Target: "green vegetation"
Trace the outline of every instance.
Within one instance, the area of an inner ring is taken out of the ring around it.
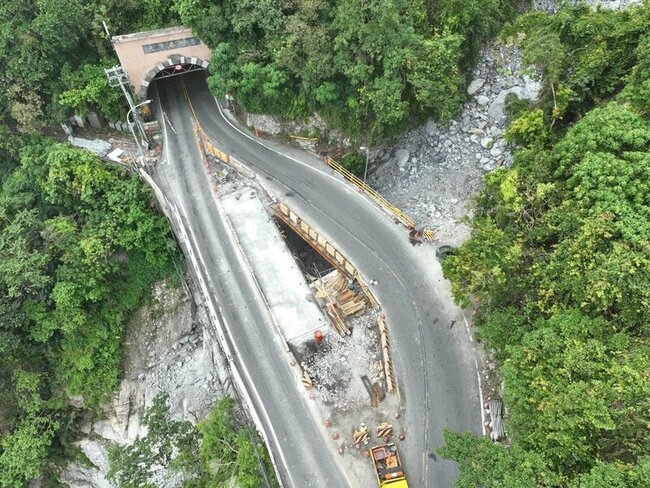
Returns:
[[[4,152],[2,185],[0,193],[0,352],[0,380],[2,395],[0,410],[0,486],[22,486],[23,481],[38,475],[51,450],[55,451],[74,415],[67,405],[69,397],[82,394],[86,408],[91,408],[108,396],[118,383],[123,325],[128,315],[148,292],[151,282],[172,272],[171,259],[175,250],[166,221],[152,212],[153,195],[134,177],[108,166],[89,153],[43,139],[12,138],[11,154]]]
[[[54,467],[70,450],[76,418],[108,397],[119,382],[123,327],[127,317],[149,292],[151,282],[172,273],[171,260],[177,252],[165,219],[153,210],[154,197],[135,177],[106,164],[89,153],[69,147],[42,135],[69,115],[95,109],[115,118],[124,113],[119,93],[109,88],[102,68],[115,63],[100,20],[123,32],[142,26],[164,25],[170,18],[162,0],[116,2],[112,0],[91,1],[81,0],[6,0],[0,3],[0,130],[0,487],[24,487],[26,481],[54,471]],[[82,395],[84,411],[69,406],[70,399]]]
[[[0,58],[3,68],[0,78],[0,116],[23,132],[37,132],[71,114],[96,109],[113,118],[125,113],[119,94],[109,88],[102,69],[117,64],[101,21],[105,21],[113,33],[124,33],[182,23],[189,25],[213,50],[213,73],[208,82],[216,94],[232,93],[248,111],[276,114],[299,119],[317,111],[334,127],[338,127],[359,140],[371,142],[397,133],[408,125],[433,116],[446,121],[456,114],[464,95],[465,75],[483,41],[496,33],[504,22],[513,18],[518,4],[528,4],[529,0],[434,0],[409,2],[404,0],[275,1],[155,0],[41,0],[34,2],[7,0],[0,7]]]
[[[116,34],[186,22],[214,51],[209,87],[217,94],[231,93],[248,110],[299,119],[317,111],[329,124],[366,145],[433,116],[443,121],[455,116],[463,99],[465,77],[481,44],[511,20],[503,35],[520,43],[525,61],[544,73],[542,99],[533,105],[511,97],[506,101],[511,121],[506,140],[517,145],[514,166],[491,173],[477,201],[472,237],[442,265],[459,303],[480,303],[476,320],[478,338],[494,351],[504,379],[511,446],[504,447],[470,435],[448,432],[442,454],[460,463],[460,487],[650,487],[650,343],[650,3],[620,12],[566,6],[555,16],[535,12],[515,19],[516,7],[531,2],[510,0],[326,0],[282,1],[258,0],[4,0],[0,5],[0,283],[0,487],[22,487],[28,479],[50,474],[68,453],[79,409],[70,407],[71,396],[83,395],[85,412],[94,409],[118,385],[123,324],[156,279],[168,275],[175,250],[166,222],[152,210],[153,197],[136,178],[44,135],[71,114],[97,110],[116,119],[126,113],[119,94],[108,87],[102,68],[116,64],[102,21]],[[169,419],[163,396],[145,416],[150,435],[112,453],[112,477],[122,486],[144,486],[152,481],[143,466],[169,464],[186,475],[186,486],[261,486],[258,454],[271,479],[268,458],[256,437],[234,420],[231,401],[222,402],[198,428]],[[342,162],[359,175],[365,161],[360,154],[352,154]]]
[[[456,114],[463,97],[464,73],[470,67],[481,42],[498,31],[503,21],[513,17],[517,2],[512,0],[370,0],[363,2],[356,0],[310,0],[301,2],[260,0],[177,0],[174,7],[183,23],[190,26],[213,50],[211,88],[217,95],[232,94],[248,111],[270,113],[292,118],[304,117],[313,112],[323,115],[331,125],[338,127],[359,140],[375,141],[383,137],[395,134],[408,124],[434,116],[445,121]]]
[[[3,68],[0,73],[0,120],[26,133],[38,132],[70,115],[76,110],[81,113],[91,108],[101,110],[105,115],[115,117],[125,113],[119,93],[109,89],[103,68],[118,64],[101,21],[106,22],[114,34],[161,27],[175,22],[175,16],[165,0],[40,0],[29,2],[22,0],[3,0],[0,4],[0,63]]]
[[[184,474],[184,488],[194,488],[235,486],[243,488],[259,488],[267,482],[272,488],[276,486],[269,457],[260,438],[247,427],[238,424],[233,415],[234,400],[230,398],[223,399],[216,405],[206,419],[194,427],[189,422],[173,420],[169,417],[167,398],[160,394],[145,412],[143,423],[148,429],[147,436],[136,439],[132,446],[114,448],[109,455],[110,465],[109,478],[122,488],[156,487],[152,466],[163,466]]]
[[[478,337],[493,350],[501,365],[512,445],[508,449],[471,435],[448,432],[442,454],[461,463],[460,487],[514,487],[640,487],[650,485],[650,338],[650,124],[648,109],[650,105],[650,3],[621,12],[591,11],[585,7],[566,8],[553,17],[537,13],[524,16],[516,25],[525,30],[524,57],[543,70],[545,91],[542,101],[527,111],[515,106],[515,118],[508,132],[508,139],[519,144],[512,168],[488,174],[485,190],[478,197],[472,237],[442,264],[446,275],[452,282],[454,295],[459,303],[479,302],[476,324]]]
[[[626,77],[639,58],[635,51],[640,39],[647,35],[650,16],[647,8],[634,8],[621,11],[602,10],[592,11],[586,4],[573,8],[563,8],[555,16],[539,12],[522,16],[513,28],[525,34],[522,44],[524,61],[538,68],[544,75],[544,109],[551,121],[561,120],[572,122],[583,116],[587,111],[623,88]]]
[[[356,152],[352,152],[340,158],[338,162],[345,168],[356,175],[360,177],[363,175],[365,169],[366,159],[365,155],[360,154]]]

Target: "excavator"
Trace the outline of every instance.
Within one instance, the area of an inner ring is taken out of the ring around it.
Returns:
[[[381,446],[376,446],[371,449],[370,454],[376,472],[378,483],[380,488],[408,488],[408,484],[395,443],[391,443]]]

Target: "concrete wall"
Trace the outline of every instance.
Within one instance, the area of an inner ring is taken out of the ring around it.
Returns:
[[[121,64],[127,74],[136,94],[141,97],[146,96],[146,90],[151,79],[162,69],[173,64],[197,64],[207,69],[211,55],[210,49],[201,41],[195,45],[180,47],[171,45],[159,51],[146,53],[143,46],[147,45],[167,43],[183,39],[195,37],[190,29],[186,27],[172,27],[172,28],[136,33],[113,37],[112,41]]]

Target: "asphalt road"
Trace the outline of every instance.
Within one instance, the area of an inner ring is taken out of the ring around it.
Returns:
[[[194,138],[191,114],[176,77],[158,83],[151,91],[159,113],[161,105],[166,126],[166,144],[162,159],[154,177],[167,196],[175,203],[187,226],[195,236],[198,249],[194,250],[205,264],[205,275],[231,333],[227,338],[241,371],[247,371],[252,381],[248,383],[250,394],[263,421],[272,441],[279,447],[277,462],[281,466],[286,463],[286,481],[290,487],[342,487],[349,486],[334,457],[339,455],[328,447],[298,390],[296,374],[291,369],[280,340],[273,334],[271,318],[232,237],[220,208],[216,204],[205,176],[205,170]]]
[[[481,432],[480,403],[472,347],[459,310],[450,303],[448,293],[441,279],[440,270],[430,251],[410,245],[405,230],[396,225],[380,210],[311,155],[259,142],[235,128],[226,120],[206,86],[203,73],[186,74],[183,79],[201,124],[217,145],[263,176],[263,180],[277,195],[326,236],[352,261],[366,278],[376,280],[375,293],[386,312],[394,360],[407,426],[407,439],[399,445],[411,487],[451,487],[457,474],[456,465],[431,454],[434,448],[444,444],[442,434],[445,427],[462,431]],[[184,165],[192,150],[187,144],[192,144],[189,108],[183,104],[182,88],[178,78],[158,81],[163,106],[178,134],[170,138],[170,153],[181,155]],[[211,211],[200,200],[207,199],[207,193],[197,194],[195,189],[202,185],[198,163],[192,163],[192,174],[188,189],[169,187],[172,192],[190,198],[196,224],[203,229],[204,239],[211,240],[212,227],[205,220]],[[178,166],[177,177],[182,181],[187,181],[189,169]],[[305,434],[305,441],[318,444],[311,432]],[[214,260],[219,260],[218,238],[215,243]],[[269,393],[269,401],[274,402],[275,391]],[[321,486],[346,486],[335,482]],[[305,460],[305,470],[311,470]]]

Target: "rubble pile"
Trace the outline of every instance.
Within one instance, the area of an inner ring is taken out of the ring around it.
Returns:
[[[587,4],[594,8],[600,7],[605,9],[616,10],[621,10],[630,6],[642,4],[644,0],[581,0],[582,2]],[[534,5],[536,9],[552,13],[556,13],[559,7],[562,2],[557,0],[535,0]],[[580,3],[576,0],[575,0],[571,3]]]
[[[444,127],[431,120],[425,125],[408,132],[394,145],[376,150],[371,156],[376,165],[369,177],[370,184],[392,203],[414,218],[420,226],[435,228],[439,240],[454,244],[462,242],[467,234],[467,229],[458,223],[457,219],[467,213],[466,206],[470,199],[481,187],[483,174],[494,169],[511,164],[512,158],[504,139],[506,120],[505,106],[508,95],[512,94],[523,99],[536,100],[542,85],[531,74],[522,69],[520,54],[516,47],[497,42],[490,48],[484,49],[474,70],[473,80],[466,89],[471,100],[463,106],[461,116]]]
[[[342,336],[333,332],[324,334],[322,341],[318,344],[314,339],[295,347],[294,354],[298,359],[303,370],[307,372],[312,379],[318,399],[326,406],[341,413],[370,407],[370,396],[360,376],[365,375],[373,381],[382,380],[383,370],[378,342],[379,338],[376,328],[369,328],[361,317],[356,317],[349,321],[352,335]]]
[[[516,46],[497,40],[484,48],[480,54],[467,90],[470,99],[462,108],[461,115],[447,126],[436,124],[433,120],[406,133],[394,144],[376,149],[370,153],[372,163],[368,182],[392,203],[415,219],[419,226],[435,228],[438,240],[456,246],[468,238],[469,230],[459,219],[469,213],[468,203],[481,187],[484,174],[497,168],[509,166],[512,162],[512,155],[504,139],[506,124],[505,107],[507,98],[511,93],[522,99],[537,100],[541,89],[539,77],[529,68],[523,65],[520,53]],[[617,10],[640,4],[643,0],[584,0],[593,8],[599,7]],[[552,13],[558,10],[560,2],[553,0],[536,0],[534,8]]]

